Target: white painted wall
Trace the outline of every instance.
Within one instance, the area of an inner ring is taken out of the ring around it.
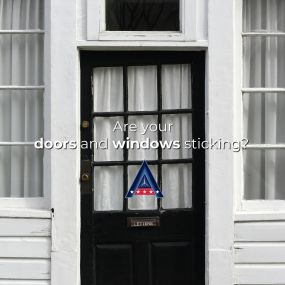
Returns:
[[[49,74],[50,101],[50,111],[51,115],[50,124],[51,128],[50,135],[51,140],[69,141],[71,140],[80,142],[80,98],[79,87],[80,85],[78,52],[76,44],[76,0],[50,0],[50,58],[51,66]],[[53,285],[76,285],[80,284],[80,185],[79,181],[80,169],[80,148],[76,150],[52,150],[50,154],[51,158],[51,206],[54,210],[54,214],[52,228],[52,250],[51,257],[52,261],[51,274],[51,281]]]
[[[1,217],[0,218],[0,284],[11,285],[46,285],[50,284],[51,262],[51,226],[50,211],[37,211],[25,210],[20,212],[14,211],[13,215],[9,210],[6,211],[0,210]]]
[[[197,1],[197,42],[139,42],[86,41],[86,0],[49,0],[47,18],[50,28],[47,32],[46,62],[49,67],[46,73],[47,82],[46,111],[45,123],[48,139],[65,140],[80,140],[80,86],[78,49],[105,50],[128,49],[145,50],[186,50],[207,49],[206,100],[206,129],[208,138],[222,138],[230,140],[240,135],[241,122],[240,114],[241,108],[240,103],[241,53],[240,40],[236,23],[240,23],[240,0],[233,1],[225,0]],[[239,206],[242,176],[241,158],[228,151],[214,151],[206,153],[206,269],[207,285],[284,285],[285,243],[285,213],[272,211],[262,212],[263,203],[255,203],[255,209],[260,206],[260,212],[256,214],[246,207],[241,214]],[[49,212],[25,210],[0,210],[0,284],[10,285],[80,285],[80,190],[79,177],[80,151],[62,151],[54,150],[47,157],[47,171],[51,173],[50,178],[45,181],[45,187],[51,190],[51,206],[55,211],[51,222]],[[50,249],[50,234],[52,230],[52,249]]]
[[[233,126],[234,96],[234,2],[226,0],[209,0],[208,25],[208,67],[206,81],[207,86],[206,101],[206,134],[207,138],[233,140],[234,135]],[[233,215],[234,211],[233,207],[234,171],[234,157],[232,151],[224,150],[213,150],[206,152],[206,197],[207,195],[206,204],[207,218],[206,223],[207,239],[207,243],[206,247],[208,255],[206,259],[208,263],[207,269],[208,280],[208,284],[213,285],[233,285]]]
[[[264,214],[257,214],[250,218],[245,218],[246,214],[238,215],[235,225],[235,284],[242,285],[257,285],[276,285],[285,284],[285,221],[284,216],[280,218],[277,213],[274,218],[273,216],[264,218]]]

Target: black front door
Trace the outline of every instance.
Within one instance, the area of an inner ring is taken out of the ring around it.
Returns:
[[[204,114],[205,71],[204,52],[166,52],[162,51],[128,52],[93,52],[83,51],[81,55],[81,247],[81,285],[175,285],[179,284],[196,285],[205,284],[205,221],[204,204],[205,198],[204,151],[198,147],[198,142],[203,141],[205,125]],[[143,175],[135,188],[131,186],[144,160],[146,161],[152,174],[164,198],[154,196],[156,190],[148,174]]]

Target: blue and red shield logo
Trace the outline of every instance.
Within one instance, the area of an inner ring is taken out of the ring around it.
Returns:
[[[135,195],[145,195],[149,196],[150,195],[155,195],[157,199],[158,198],[162,198],[163,196],[162,192],[161,192],[159,187],[153,176],[153,175],[146,161],[144,161],[141,166],[126,196],[126,198],[131,198]]]

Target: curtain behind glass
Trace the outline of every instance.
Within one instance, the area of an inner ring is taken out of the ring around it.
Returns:
[[[259,36],[244,38],[244,87],[249,87],[258,88],[262,87],[273,88],[285,88],[285,41],[284,37],[270,36],[271,37]],[[285,105],[284,94],[270,93],[253,93],[251,94],[244,94],[243,98],[244,110],[244,136],[248,138],[251,144],[270,144],[285,143],[285,134],[283,130],[285,121]],[[284,172],[285,164],[284,156],[280,155],[281,151],[272,150],[270,151],[261,150],[259,151],[247,150],[244,152],[245,174],[245,199],[285,199],[284,180],[279,172]],[[243,28],[244,32],[285,32],[285,1],[281,0],[251,0],[249,1],[244,1],[244,19]]]
[[[132,111],[157,111],[157,66],[136,66],[128,68],[128,109]],[[165,195],[162,202],[164,208],[190,208],[192,204],[192,165],[164,165],[162,169],[162,190]],[[122,111],[123,101],[123,72],[122,68],[111,67],[113,68],[95,68],[93,72],[93,80],[95,111]],[[111,210],[123,210],[123,173],[121,167],[95,167],[94,176],[94,206],[96,211]],[[163,108],[172,109],[191,108],[191,73],[189,65],[164,65],[162,69],[162,84]],[[163,140],[190,140],[192,136],[191,126],[192,122],[191,115],[163,116],[163,123],[175,123],[174,131],[168,134],[163,135]],[[94,140],[99,141],[107,137],[111,140],[123,140],[122,132],[112,132],[117,120],[122,125],[123,121],[122,117],[109,118],[94,118]],[[141,135],[142,125],[151,124],[157,124],[158,117],[152,114],[145,116],[129,116],[129,123],[136,124],[139,129],[137,132],[128,132],[131,140],[143,141],[148,139],[157,141],[157,132],[147,132]],[[127,201],[130,210],[157,209],[157,199],[153,196],[135,196]],[[115,150],[110,143],[109,148],[104,150],[94,149],[94,160],[101,161],[122,160],[122,151]],[[157,160],[157,149],[142,149],[129,150],[129,160]],[[192,156],[191,152],[182,150],[163,150],[163,158],[188,158]],[[128,187],[130,187],[140,166],[128,166]],[[157,165],[149,165],[156,180],[157,178]]]
[[[37,34],[6,34],[0,36],[0,85],[32,86],[43,85],[43,35]],[[9,142],[32,142],[43,136],[43,91],[19,90],[7,91],[0,91],[0,141]],[[0,146],[0,197],[38,197],[42,196],[43,155],[41,151],[35,150],[33,146]],[[43,29],[43,1],[39,0],[0,0],[0,30],[14,30]]]

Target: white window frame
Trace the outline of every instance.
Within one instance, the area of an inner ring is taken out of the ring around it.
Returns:
[[[106,31],[105,12],[105,0],[87,0],[87,40],[114,41],[172,41],[176,42],[183,41],[196,41],[196,28],[197,6],[196,0],[180,0],[180,20],[181,30],[180,32],[174,31],[175,32],[161,31]]]
[[[44,10],[45,24],[44,29],[11,30],[0,30],[0,36],[6,34],[44,34],[44,81],[46,85],[21,86],[17,85],[0,85],[0,90],[42,90],[44,98],[44,104],[43,108],[44,112],[44,137],[48,136],[48,133],[50,117],[48,108],[49,96],[49,89],[45,87],[48,85],[49,79],[48,75],[49,65],[48,51],[49,49],[49,32],[47,27],[49,26],[48,17],[49,13],[48,9],[50,9],[47,3],[49,1],[45,1],[44,6]],[[49,167],[50,161],[50,155],[45,150],[43,160],[43,197],[0,197],[0,209],[16,208],[19,209],[50,209],[50,185],[49,187],[50,175]],[[0,141],[0,146],[16,146],[20,145],[25,146],[29,145],[32,146],[35,142],[8,142]]]
[[[235,112],[234,117],[235,131],[235,139],[239,140],[243,139],[243,102],[242,98],[244,93],[263,92],[285,92],[285,88],[243,88],[243,38],[257,36],[285,36],[285,33],[256,32],[243,32],[242,28],[243,18],[243,0],[236,0],[236,15],[235,38],[235,60],[236,64],[235,73]],[[235,206],[237,213],[248,212],[248,213],[257,212],[277,213],[284,212],[285,206],[285,200],[264,200],[260,199],[252,200],[248,200],[244,199],[244,195],[245,191],[244,186],[244,174],[243,155],[243,151],[236,153],[235,164],[235,184]],[[285,144],[280,144],[276,145],[270,144],[250,144],[246,146],[249,149],[285,149]]]

